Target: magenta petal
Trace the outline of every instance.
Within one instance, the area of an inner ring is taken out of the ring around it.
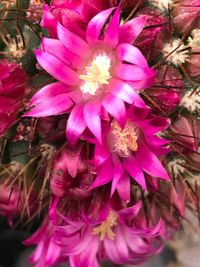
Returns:
[[[50,98],[52,98],[56,97],[56,96],[61,94],[65,94],[71,91],[72,89],[72,88],[66,85],[59,82],[55,82],[57,83],[54,83],[47,85],[38,91],[32,98],[29,103],[29,106],[33,106],[37,104],[43,103],[44,102]]]
[[[73,86],[78,84],[79,83],[79,79],[77,73],[67,66],[67,64],[63,62],[56,57],[42,51],[36,49],[35,54],[40,65],[50,74],[56,79],[68,85],[72,85]]]
[[[123,128],[126,120],[126,108],[124,103],[121,99],[116,97],[113,95],[108,93],[105,97],[102,103],[102,105],[108,113],[116,119]]]
[[[130,202],[130,189],[131,191],[130,185],[130,181],[129,176],[125,173],[124,173],[120,180],[119,180],[116,189],[117,187],[117,191],[121,199],[127,203]]]
[[[109,92],[122,100],[130,104],[134,104],[134,106],[145,108],[146,106],[144,102],[136,90],[135,90],[127,83],[121,80],[116,79],[112,79],[108,87]]]
[[[44,38],[43,37],[42,44],[43,48],[45,52],[54,56],[55,56],[62,61],[66,62],[69,66],[76,68],[81,66],[82,64],[82,59],[78,56],[65,47],[60,41],[56,39]],[[55,53],[55,51],[60,51],[57,53]]]
[[[116,67],[115,73],[117,77],[123,80],[132,81],[138,81],[147,79],[147,78],[153,74],[152,72],[151,74],[151,69],[148,68],[144,69],[134,65],[126,64],[118,64]]]
[[[102,164],[100,171],[99,171],[97,176],[93,184],[92,185],[91,189],[94,188],[101,186],[105,184],[106,184],[112,180],[113,176],[113,165],[111,160],[107,160],[104,164]]]
[[[84,105],[85,104],[81,103],[76,105],[75,106],[72,110],[68,119],[67,124],[66,134],[68,142],[71,144],[75,144],[80,136],[84,131],[86,127],[86,123],[84,119],[83,112]]]
[[[50,7],[48,5],[44,5],[43,12],[42,20],[41,22],[41,26],[48,30],[50,34],[50,36],[55,38],[56,36],[57,38],[57,33],[56,29],[57,25],[57,21],[56,19],[50,10]]]
[[[136,153],[136,159],[141,168],[146,172],[151,175],[155,177],[157,177],[165,179],[169,179],[169,174],[168,176],[167,172],[159,160],[154,153],[149,150],[144,144],[140,144],[138,149]]]
[[[86,34],[86,38],[89,44],[93,44],[93,43],[98,41],[102,32],[104,25],[105,24],[107,19],[108,19],[112,12],[115,8],[111,8],[101,12],[94,17],[89,23],[87,27]]]
[[[133,19],[124,24],[120,27],[120,43],[128,43],[132,44],[139,34],[140,34],[144,27],[146,23],[146,18],[145,16],[141,16]]]
[[[87,125],[90,130],[101,144],[102,141],[101,138],[101,118],[100,120],[101,104],[97,101],[89,101],[91,102],[86,103],[84,107],[84,117]]]
[[[58,22],[57,28],[57,32],[59,40],[63,43],[62,44],[72,52],[76,54],[81,57],[86,57],[90,54],[90,50],[88,45],[82,38],[68,30],[68,29],[64,27],[59,23]],[[84,50],[84,54],[83,52]]]
[[[122,177],[124,172],[123,166],[119,159],[116,156],[114,159],[113,157],[114,168],[114,172],[112,184],[111,191],[111,196],[112,196],[116,189],[118,183]]]
[[[132,157],[133,158],[128,158],[124,160],[124,167],[132,178],[140,185],[141,185],[142,188],[146,190],[146,183],[144,175],[142,170],[137,161]]]
[[[136,65],[141,66],[139,67],[144,68],[148,67],[148,66],[147,62],[145,58],[138,48],[133,46],[132,45],[123,43],[124,44],[120,44],[116,50],[116,53],[118,57],[121,61],[125,61],[133,64]]]
[[[109,151],[106,145],[104,145],[96,144],[95,149],[95,155],[94,164],[97,165],[101,164],[105,161],[107,160],[110,155]]]
[[[111,20],[108,25],[104,35],[104,41],[108,46],[112,48],[116,47],[119,41],[119,30],[120,12],[120,7],[119,5],[115,12]]]

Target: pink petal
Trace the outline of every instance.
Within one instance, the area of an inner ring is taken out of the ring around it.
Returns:
[[[106,144],[101,145],[98,143],[97,145],[96,143],[95,150],[95,158],[94,163],[96,166],[102,164],[103,162],[107,160],[110,155],[109,151]]]
[[[97,176],[94,182],[91,187],[91,189],[93,189],[97,187],[101,186],[108,183],[112,180],[113,176],[113,165],[111,160],[107,160],[106,162],[102,164],[100,171],[99,171]]]
[[[119,159],[116,157],[117,158],[113,158],[114,168],[114,172],[112,184],[111,191],[111,196],[112,196],[116,189],[118,183],[122,177],[124,172],[123,166],[122,165]]]
[[[50,74],[56,79],[68,85],[76,85],[79,83],[79,79],[77,73],[67,66],[67,64],[63,62],[56,57],[42,51],[38,50],[36,50],[35,53],[38,61],[41,66]]]
[[[56,19],[50,10],[50,7],[48,5],[44,5],[43,12],[42,20],[41,22],[41,26],[48,30],[50,34],[51,37],[56,38],[57,36],[57,31],[56,29],[57,25],[57,21]]]
[[[112,79],[108,87],[108,91],[113,95],[130,104],[133,104],[138,107],[145,108],[146,106],[143,100],[137,92],[127,83],[121,80],[116,79]]]
[[[59,23],[58,22],[57,28],[57,32],[59,40],[63,43],[64,46],[72,52],[83,58],[87,57],[90,53],[90,49],[88,45],[82,38],[68,30],[68,29],[64,27]]]
[[[45,52],[54,56],[55,56],[62,61],[66,62],[70,67],[72,67],[76,68],[81,66],[82,64],[82,59],[78,56],[65,47],[60,41],[56,39],[44,38],[43,37],[42,44],[43,48]],[[55,53],[55,51],[60,51],[57,53]]]
[[[102,105],[108,113],[116,119],[122,127],[124,126],[126,119],[126,110],[124,102],[119,98],[118,98],[113,95],[108,93],[105,97],[102,103]]]
[[[116,50],[116,53],[118,57],[121,61],[125,61],[131,63],[135,65],[137,65],[142,68],[144,68],[148,67],[148,66],[147,62],[145,58],[138,48],[133,46],[132,45],[123,43],[124,44],[120,44]]]
[[[90,130],[100,143],[102,142],[101,137],[101,118],[100,120],[101,104],[97,101],[89,101],[84,107],[84,117],[87,125]]]
[[[121,199],[127,203],[130,202],[130,189],[131,191],[130,185],[130,181],[129,177],[125,172],[124,174],[118,182],[117,187],[116,186],[117,190],[117,191]]]
[[[121,64],[119,63],[116,67],[115,73],[117,77],[123,80],[132,81],[136,81],[145,80],[149,77],[150,77],[155,74],[154,73],[151,69],[147,68],[144,69],[134,65],[126,64]]]
[[[89,44],[93,44],[93,43],[98,41],[103,30],[104,24],[105,24],[107,19],[108,19],[112,12],[115,8],[112,8],[105,10],[99,13],[93,18],[92,19],[89,23],[87,27],[86,34],[86,38]]]
[[[167,172],[163,166],[154,153],[149,150],[144,144],[140,144],[138,149],[136,153],[136,159],[141,168],[146,172],[151,175],[155,177],[157,177],[165,179],[169,179],[169,174],[168,176]]]
[[[132,178],[140,185],[141,185],[142,188],[146,190],[146,183],[144,175],[142,170],[140,166],[136,160],[132,157],[133,158],[128,158],[124,160],[124,167]]]
[[[119,30],[120,12],[120,7],[119,5],[115,12],[111,20],[108,25],[104,35],[104,41],[108,46],[112,48],[116,47],[119,41]]]
[[[75,144],[80,136],[84,131],[86,127],[86,123],[84,119],[83,112],[84,105],[85,104],[81,103],[76,105],[75,106],[72,110],[68,119],[67,124],[66,134],[68,142],[71,144]]]
[[[139,34],[140,34],[144,27],[146,23],[146,18],[145,16],[141,16],[133,19],[124,24],[120,27],[120,43],[128,43],[132,44]]]

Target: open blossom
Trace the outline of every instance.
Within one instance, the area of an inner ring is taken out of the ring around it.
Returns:
[[[167,127],[168,123],[166,119],[161,117],[155,117],[144,113],[140,110],[134,110],[130,109],[128,112],[127,120],[124,128],[121,127],[116,120],[113,120],[108,128],[104,130],[105,135],[103,139],[103,144],[101,145],[97,142],[95,149],[95,158],[94,160],[97,167],[98,173],[97,177],[92,187],[94,188],[105,184],[112,181],[112,185],[111,194],[113,194],[116,189],[123,200],[129,201],[130,189],[130,182],[129,176],[133,178],[142,188],[146,189],[146,184],[144,172],[155,177],[166,179],[170,179],[165,169],[162,165],[158,158],[158,156],[165,154],[168,150],[164,146],[169,142],[158,137],[156,134]]]
[[[5,60],[0,60],[0,136],[4,135],[7,131],[12,125],[14,123],[18,113],[23,103],[23,99],[26,95],[27,91],[27,86],[26,82],[28,77],[23,69],[18,65],[16,63]]]
[[[161,238],[165,231],[163,223],[161,219],[157,224],[150,226],[145,225],[145,217],[137,217],[141,207],[141,201],[137,204],[125,209],[115,210],[107,204],[100,212],[96,218],[90,218],[96,213],[94,209],[94,214],[85,215],[85,218],[73,218],[70,216],[62,216],[63,223],[59,225],[54,225],[46,220],[45,224],[31,237],[24,243],[28,245],[37,244],[37,248],[30,259],[32,263],[37,263],[37,266],[43,267],[47,265],[50,266],[60,261],[69,259],[70,265],[76,267],[83,267],[87,266],[94,267],[99,267],[99,261],[108,259],[117,264],[138,264],[144,262],[151,256],[159,252],[162,248]]]
[[[57,82],[46,86],[33,96],[30,102],[30,107],[34,107],[25,116],[42,117],[64,113],[70,111],[66,132],[68,141],[72,144],[76,142],[87,127],[101,143],[101,119],[109,119],[108,115],[114,117],[119,124],[123,125],[126,119],[126,110],[125,103],[133,104],[139,107],[146,107],[136,90],[139,89],[144,89],[150,86],[154,83],[154,71],[148,65],[146,60],[138,48],[131,45],[144,26],[145,22],[145,17],[138,17],[131,20],[125,24],[119,25],[120,13],[119,7],[116,10],[112,8],[101,12],[90,21],[87,27],[85,40],[64,27],[58,21],[57,26],[57,31],[58,39],[54,39],[44,38],[42,45],[43,50],[36,50],[36,56],[39,64],[59,82]],[[104,27],[106,22],[111,16],[111,20],[105,29]]]

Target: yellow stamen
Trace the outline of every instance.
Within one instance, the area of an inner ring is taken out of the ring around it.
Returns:
[[[115,238],[115,234],[112,229],[117,223],[117,218],[116,214],[112,211],[111,211],[108,216],[106,220],[99,226],[94,228],[93,230],[93,234],[98,235],[100,235],[100,240],[103,241],[106,236],[109,238],[113,240]]]

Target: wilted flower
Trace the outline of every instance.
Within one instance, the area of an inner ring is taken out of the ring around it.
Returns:
[[[37,59],[41,66],[55,78],[59,80],[59,82],[48,85],[40,90],[30,101],[30,107],[34,107],[25,116],[42,117],[59,114],[70,111],[66,132],[68,140],[71,144],[75,143],[87,127],[101,143],[101,118],[108,118],[108,114],[112,115],[122,126],[126,119],[126,113],[125,102],[140,107],[145,107],[144,103],[136,91],[136,89],[144,89],[154,83],[154,71],[148,65],[146,60],[139,50],[131,44],[141,31],[145,23],[145,18],[141,17],[135,18],[125,24],[119,25],[120,16],[118,7],[114,13],[102,36],[101,35],[105,23],[115,9],[111,8],[100,13],[89,22],[86,33],[86,40],[73,33],[59,23],[57,27],[57,33],[60,40],[44,38],[42,47],[45,51],[37,50],[36,55]],[[57,52],[55,56],[55,48]]]
[[[26,83],[27,79],[27,76],[24,70],[18,65],[16,63],[5,60],[1,60],[0,63],[0,136],[4,135],[7,131],[12,125],[16,121],[17,115],[23,104],[23,100],[26,95],[28,87]]]

